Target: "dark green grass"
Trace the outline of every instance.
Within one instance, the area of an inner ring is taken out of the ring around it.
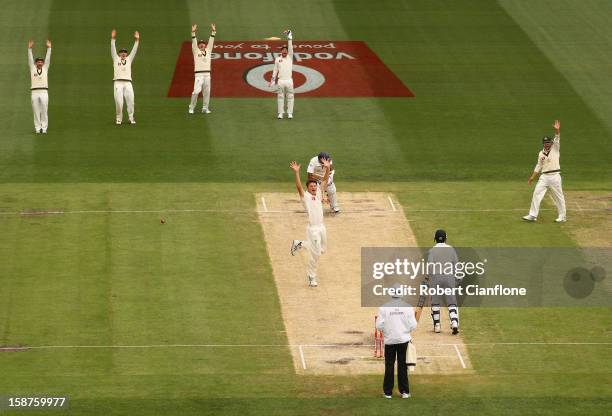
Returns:
[[[163,412],[178,414],[313,414],[328,410],[341,414],[395,414],[406,410],[406,404],[382,402],[378,395],[380,376],[320,377],[294,375],[265,248],[250,242],[262,240],[251,185],[154,184],[22,185],[3,185],[3,211],[64,210],[69,214],[40,216],[2,215],[0,222],[12,239],[3,239],[0,255],[11,260],[2,264],[3,286],[0,317],[3,344],[51,345],[270,344],[276,347],[222,347],[46,349],[0,354],[0,364],[9,377],[0,381],[0,391],[23,394],[41,392],[71,395],[73,414],[149,414]],[[609,345],[570,346],[556,345],[468,345],[468,351],[477,373],[463,376],[414,376],[412,409],[432,414],[451,408],[463,412],[514,414],[528,411],[569,414],[579,411],[604,413],[611,400],[605,385],[610,381]],[[495,342],[609,342],[609,309],[462,309],[466,341],[475,344]],[[395,194],[406,210],[420,242],[425,245],[440,218],[421,211],[431,206],[431,195],[421,190],[423,184],[361,184],[361,189],[377,189]],[[546,239],[538,233],[526,233],[521,241],[512,236],[529,227],[513,216],[504,227],[510,233],[496,242],[501,246],[517,241],[522,247],[560,243],[572,244],[561,227],[546,229]],[[480,218],[478,213],[457,212],[446,215],[444,227],[459,231],[452,241],[461,246],[479,242],[486,226],[462,230],[460,224]],[[473,194],[483,183],[431,185],[454,189],[454,207],[480,207],[486,202]],[[521,184],[510,184],[510,190],[487,200],[487,206],[504,209],[516,202],[511,191]],[[256,190],[291,192],[289,184],[255,184]],[[97,212],[93,211],[197,210],[203,212]]]
[[[568,190],[609,190],[610,133],[590,109],[589,95],[575,93],[572,83],[496,2],[381,1],[375,7],[364,1],[208,2],[33,0],[3,3],[0,33],[6,41],[0,47],[0,207],[1,211],[203,209],[198,213],[91,213],[37,216],[0,215],[0,282],[0,343],[36,345],[255,344],[275,344],[276,348],[54,349],[0,354],[0,394],[52,393],[72,396],[72,414],[403,414],[409,409],[418,413],[547,414],[606,414],[611,406],[610,346],[468,346],[475,373],[463,376],[413,376],[413,400],[382,402],[379,376],[339,377],[295,376],[262,234],[255,213],[254,191],[292,191],[286,162],[294,158],[304,162],[322,148],[334,154],[341,190],[391,192],[399,198],[421,245],[430,245],[433,230],[443,226],[456,246],[575,247],[569,228],[588,223],[588,216],[570,211],[571,225],[552,224],[553,212],[544,210],[540,224],[521,223],[522,211],[478,212],[438,212],[431,209],[527,209],[532,191],[525,183],[539,148],[539,139],[554,118],[562,119],[564,183]],[[186,117],[187,99],[165,98],[181,42],[188,39],[192,18],[203,27],[210,20],[217,22],[220,40],[259,39],[292,25],[298,39],[364,40],[416,94],[415,99],[298,99],[294,121],[281,123],[274,119],[275,99],[213,99],[213,117]],[[610,342],[610,309],[560,309],[462,310],[466,342]],[[131,31],[140,29],[143,41],[134,66],[138,126],[115,126],[108,38],[113,25],[119,30],[119,45],[131,46]],[[25,51],[28,37],[36,37],[38,52],[47,33],[54,41],[49,136],[33,136]],[[610,30],[600,22],[594,32],[579,30],[590,15],[606,15],[605,2],[562,3],[583,16],[571,30],[582,43],[610,38]],[[572,39],[563,38],[558,47],[572,57]],[[606,67],[586,68],[581,73],[595,72],[601,79]]]
[[[543,134],[549,133],[552,120],[559,117],[563,124],[563,166],[570,173],[587,181],[609,175],[599,167],[610,164],[610,134],[572,87],[505,11],[493,2],[382,2],[372,11],[366,2],[342,1],[318,4],[329,15],[323,19],[309,6],[295,1],[278,10],[275,2],[262,2],[256,6],[225,7],[212,1],[196,16],[201,26],[214,18],[219,28],[218,40],[258,39],[277,31],[273,24],[295,24],[297,39],[342,38],[364,40],[416,94],[416,99],[298,99],[295,118],[291,123],[274,120],[275,99],[213,99],[213,117],[186,116],[187,99],[165,98],[181,43],[189,36],[190,16],[185,2],[142,1],[93,3],[66,0],[51,2],[48,32],[56,43],[50,75],[50,134],[44,138],[32,136],[24,45],[31,28],[11,25],[4,31],[11,43],[7,50],[3,90],[10,94],[0,104],[13,114],[4,133],[5,163],[0,180],[25,182],[236,181],[285,180],[285,160],[304,159],[323,148],[332,152],[346,180],[514,180],[532,169]],[[132,30],[141,30],[142,44],[133,66],[138,126],[115,126],[108,35],[114,25],[119,31],[119,45],[132,46]],[[262,25],[270,9],[275,9],[269,28]],[[20,14],[9,23],[25,20]],[[246,28],[241,15],[249,15]]]

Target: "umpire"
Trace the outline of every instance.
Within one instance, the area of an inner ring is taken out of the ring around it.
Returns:
[[[383,386],[383,394],[385,398],[391,399],[394,385],[394,374],[395,362],[397,359],[398,372],[397,376],[398,382],[398,389],[402,398],[410,398],[406,357],[408,344],[411,340],[410,333],[416,329],[417,323],[413,307],[401,299],[399,295],[393,294],[391,300],[379,308],[376,324],[376,328],[383,332],[385,348],[385,370]],[[395,289],[401,287],[396,284]]]

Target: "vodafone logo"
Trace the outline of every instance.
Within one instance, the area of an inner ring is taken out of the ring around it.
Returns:
[[[412,92],[380,59],[363,41],[306,40],[293,42],[293,69],[292,76],[295,92],[301,97],[415,97]],[[275,58],[280,55],[280,46],[285,42],[277,41],[228,41],[216,40],[213,51],[209,54],[211,61],[212,97],[271,97],[277,94],[277,86],[268,87],[273,70]],[[168,93],[168,97],[180,97],[189,98],[194,90],[194,58],[191,42],[185,41],[181,45],[174,73]]]
[[[246,82],[251,86],[265,92],[276,92],[277,88],[274,84],[271,88],[269,85],[269,80],[274,68],[274,64],[263,64],[250,69],[246,72],[245,77]],[[306,80],[300,85],[294,88],[294,93],[304,93],[316,90],[325,83],[325,78],[322,73],[314,69],[305,66],[293,64],[293,72],[301,74]],[[270,76],[266,80],[266,74],[270,74]]]

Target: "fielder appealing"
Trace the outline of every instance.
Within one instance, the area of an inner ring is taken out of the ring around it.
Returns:
[[[555,120],[553,127],[555,130],[555,137],[544,136],[542,140],[543,144],[543,149],[539,152],[538,161],[531,176],[528,180],[529,185],[539,175],[539,179],[534,190],[531,206],[529,214],[522,218],[527,221],[536,221],[538,216],[540,204],[546,193],[548,188],[551,190],[554,202],[557,208],[558,216],[555,220],[556,223],[566,222],[566,211],[564,195],[562,189],[562,181],[560,173],[560,124],[559,120]]]
[[[433,288],[455,288],[458,278],[453,274],[443,274],[442,271],[445,267],[434,267],[438,265],[443,266],[449,263],[453,263],[453,271],[455,265],[458,261],[458,257],[454,248],[446,243],[447,236],[445,230],[437,230],[434,239],[436,243],[434,247],[429,250],[427,261],[428,265],[432,265],[433,271],[437,270],[440,272],[429,274],[429,286]],[[439,295],[435,294],[431,296],[431,314],[435,333],[440,333],[440,306],[443,299],[448,307],[452,333],[455,335],[459,333],[459,315],[456,297],[454,294],[446,295]]]
[[[285,96],[287,100],[286,112],[289,119],[293,119],[294,99],[294,89],[292,75],[293,58],[292,31],[288,29],[283,32],[287,36],[288,42],[288,46],[284,45],[281,49],[281,56],[275,58],[274,68],[272,78],[269,84],[271,88],[276,82],[277,86],[277,97],[278,119],[282,119],[285,111]]]
[[[330,167],[330,171],[327,186],[327,195],[331,208],[334,213],[339,213],[340,211],[338,204],[334,179],[335,170],[333,166],[333,162],[330,155],[325,152],[321,152],[310,160],[307,170],[309,180],[316,180],[320,185],[325,173],[324,165],[322,163],[323,160],[329,160]]]
[[[203,104],[202,113],[207,114],[211,113],[209,106],[211,86],[211,55],[213,50],[214,40],[216,33],[216,28],[215,24],[211,24],[211,32],[207,45],[204,40],[197,40],[196,35],[197,29],[197,25],[193,23],[191,32],[192,38],[192,49],[194,60],[194,71],[195,73],[194,86],[189,107],[189,114],[193,114],[201,91],[203,95]]]
[[[114,97],[116,109],[116,124],[119,125],[122,123],[123,115],[123,106],[124,98],[127,105],[128,116],[130,124],[136,124],[134,117],[134,93],[132,83],[131,65],[138,48],[140,36],[138,31],[134,32],[135,43],[130,53],[125,49],[120,49],[118,55],[116,48],[116,31],[114,28],[111,33],[111,55],[113,60],[114,70]]]
[[[47,50],[45,59],[41,57],[33,58],[32,49],[34,43],[31,39],[28,43],[28,57],[31,79],[31,100],[33,112],[35,130],[36,134],[46,134],[48,126],[48,69],[50,65],[51,49],[52,45],[50,40],[46,41]]]
[[[323,205],[324,200],[323,195],[325,191],[330,170],[330,161],[326,159],[321,161],[325,167],[325,174],[320,187],[316,180],[307,180],[307,192],[305,192],[302,186],[300,176],[300,165],[293,161],[290,165],[291,169],[295,172],[295,181],[296,187],[308,215],[308,223],[306,231],[306,241],[297,240],[293,240],[291,246],[291,255],[295,255],[296,251],[304,247],[308,248],[309,255],[307,271],[307,277],[310,288],[318,286],[317,279],[317,264],[320,257],[326,250],[327,241],[326,230],[323,220]]]

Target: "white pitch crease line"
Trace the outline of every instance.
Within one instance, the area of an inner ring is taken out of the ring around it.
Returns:
[[[264,211],[268,212],[268,210],[265,199],[262,195],[261,199],[262,205],[264,209]]]
[[[303,370],[306,370],[306,364],[304,355],[302,345],[299,345],[299,350],[301,361],[301,365],[302,363]]]
[[[386,197],[388,198],[388,202],[389,201],[393,211],[397,211],[395,206],[393,202],[391,197],[390,196]]]
[[[466,369],[466,366],[462,356],[457,346],[457,344],[454,344],[453,346],[456,352],[461,364],[463,369]]]

